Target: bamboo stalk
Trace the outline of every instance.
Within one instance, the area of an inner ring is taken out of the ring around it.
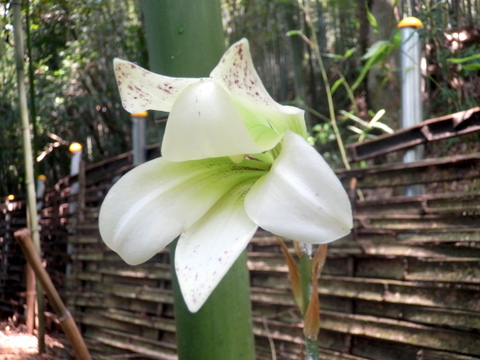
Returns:
[[[178,357],[182,360],[209,360],[213,359],[232,360],[249,360],[255,358],[254,338],[252,329],[249,278],[245,252],[240,256],[199,311],[193,314],[189,312],[185,304],[175,275],[174,262],[174,245],[171,245],[172,279],[175,303],[176,336],[178,347]],[[167,2],[150,0],[143,2],[147,42],[149,46],[149,59],[151,70],[165,75],[187,77],[198,77],[207,76],[220,59],[225,49],[224,37],[222,27],[220,1],[205,0],[197,1],[180,0]],[[159,33],[170,35],[158,37]]]
[[[25,257],[30,265],[33,269],[37,277],[50,301],[53,308],[58,317],[59,322],[68,339],[71,344],[77,359],[86,360],[90,360],[92,359],[84,341],[73,318],[61,299],[48,274],[42,265],[41,259],[33,245],[29,230],[25,228],[15,232],[14,235],[21,247]]]
[[[34,169],[32,151],[31,136],[28,115],[27,97],[25,86],[24,55],[24,49],[22,28],[21,5],[20,1],[13,1],[14,28],[15,52],[15,58],[17,78],[17,83],[19,106],[22,130],[25,167],[25,181],[28,205],[28,222],[37,254],[40,254],[41,249],[40,245],[36,203],[36,197],[34,179]],[[44,354],[45,350],[45,341],[44,337],[45,333],[44,301],[43,292],[39,285],[37,287],[38,323],[37,333],[39,352]]]

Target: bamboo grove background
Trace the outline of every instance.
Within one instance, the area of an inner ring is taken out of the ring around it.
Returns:
[[[339,111],[346,111],[367,121],[381,109],[387,110],[381,121],[395,129],[399,127],[398,120],[399,96],[397,22],[405,16],[414,15],[423,21],[422,39],[424,43],[424,109],[426,118],[444,115],[477,106],[479,94],[478,59],[480,34],[478,29],[480,4],[478,0],[222,0],[226,44],[247,36],[251,43],[255,65],[268,90],[277,101],[304,107],[307,111],[312,140],[334,167],[342,167],[328,113],[324,86],[337,87],[333,95],[341,133],[346,143],[355,142],[360,137],[348,128],[358,125]],[[29,98],[37,174],[45,174],[52,185],[62,177],[68,175],[68,145],[74,141],[82,143],[90,163],[123,153],[131,148],[130,118],[121,107],[112,69],[112,60],[115,56],[131,60],[148,67],[147,55],[139,0],[67,1],[33,0],[25,3],[24,10],[27,49],[25,66],[29,75]],[[0,196],[24,193],[21,140],[16,100],[15,71],[13,61],[13,34],[9,0],[0,3],[0,85],[0,175]],[[311,24],[314,28],[328,75],[329,85],[322,82],[318,62],[310,48],[299,35],[286,35],[301,32],[311,38]],[[158,120],[152,118],[149,130],[149,144],[157,143],[160,137]],[[363,133],[379,135],[381,131],[360,126]],[[307,17],[304,8],[307,4],[313,11]]]

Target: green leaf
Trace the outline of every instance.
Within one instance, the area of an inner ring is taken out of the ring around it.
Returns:
[[[476,53],[478,54],[471,55],[463,58],[449,58],[448,61],[453,63],[456,64],[461,64],[465,62],[473,60],[480,59],[480,53]]]
[[[480,70],[480,63],[472,63],[474,64],[470,64],[462,65],[462,69],[465,70],[472,71],[476,71]]]
[[[353,121],[363,126],[368,127],[369,124],[367,122],[360,118],[350,113],[343,110],[338,111],[343,115],[347,117]]]
[[[288,36],[303,35],[303,31],[299,30],[291,30],[286,33],[287,37]]]
[[[402,36],[401,32],[397,29],[393,34],[392,39],[392,45],[395,47],[399,47],[401,44],[402,40]]]
[[[358,134],[360,135],[364,133],[364,131],[356,127],[352,126],[348,126],[347,128],[353,132]]]
[[[361,57],[362,60],[364,60],[377,56],[387,49],[388,47],[393,46],[391,42],[387,40],[381,40],[376,42],[367,50],[366,54]]]
[[[342,78],[338,79],[333,85],[332,84],[331,91],[332,96],[338,88],[345,80],[344,78]]]
[[[386,133],[391,134],[395,131],[392,129],[387,125],[383,123],[375,123],[370,127],[375,128],[382,130]]]
[[[375,123],[384,115],[386,111],[383,109],[382,109],[377,112],[369,123],[369,125],[373,125]]]
[[[371,10],[367,9],[367,19],[370,24],[374,29],[378,29],[378,23],[375,17],[370,11]]]
[[[322,53],[323,58],[324,57],[341,60],[345,60],[345,59],[350,57],[356,50],[355,48],[351,48],[351,49],[346,50],[344,54],[342,55],[338,54],[326,53]]]
[[[327,58],[338,59],[339,59],[339,60],[343,58],[343,56],[338,54],[326,53],[322,53],[322,56]]]
[[[389,41],[383,40],[375,43],[369,48],[367,52],[361,59],[363,60],[368,59],[362,68],[359,75],[352,86],[350,87],[353,92],[361,83],[367,74],[369,70],[382,61],[388,56],[393,48],[393,44]]]
[[[349,57],[354,54],[354,53],[356,50],[355,48],[351,48],[347,50],[346,50],[345,54],[343,56],[344,60],[345,59]]]

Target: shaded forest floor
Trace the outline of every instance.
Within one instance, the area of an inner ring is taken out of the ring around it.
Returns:
[[[38,352],[37,338],[34,336],[26,333],[26,327],[23,325],[15,326],[6,322],[2,322],[0,325],[0,360],[54,360],[67,359],[68,357],[67,352],[58,340],[51,336],[47,335],[45,339],[46,345],[46,353],[41,355]]]

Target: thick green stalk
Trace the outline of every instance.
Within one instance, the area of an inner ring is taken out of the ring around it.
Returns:
[[[236,262],[200,310],[192,315],[185,306],[175,275],[173,281],[177,334],[178,354],[180,360],[209,360],[213,359],[232,360],[250,360],[255,358],[253,334],[251,319],[251,306],[246,257],[244,253]],[[182,0],[169,1],[145,0],[143,5],[150,65],[151,70],[165,75],[195,77],[207,76],[217,63],[225,50],[220,4],[218,0],[198,0],[194,1]],[[174,253],[175,244],[169,248]],[[172,264],[172,273],[175,272]]]
[[[246,253],[244,252],[237,260],[202,308],[195,314],[190,313],[185,304],[176,279],[174,280],[175,313],[177,328],[176,334],[179,360],[210,360],[214,359],[231,360],[251,360],[255,358],[252,331],[250,303],[249,274],[246,264]],[[176,275],[172,265],[172,275]],[[170,246],[172,252],[175,246]]]
[[[36,197],[34,177],[34,169],[30,129],[28,114],[27,98],[25,86],[24,55],[23,35],[20,0],[13,1],[14,28],[16,72],[17,74],[17,84],[21,122],[23,137],[24,158],[25,166],[25,182],[27,194],[29,227],[35,248],[39,255],[41,250],[36,205]],[[44,338],[45,332],[44,303],[43,290],[37,282],[38,328],[38,344],[40,353],[45,353],[45,342]]]

